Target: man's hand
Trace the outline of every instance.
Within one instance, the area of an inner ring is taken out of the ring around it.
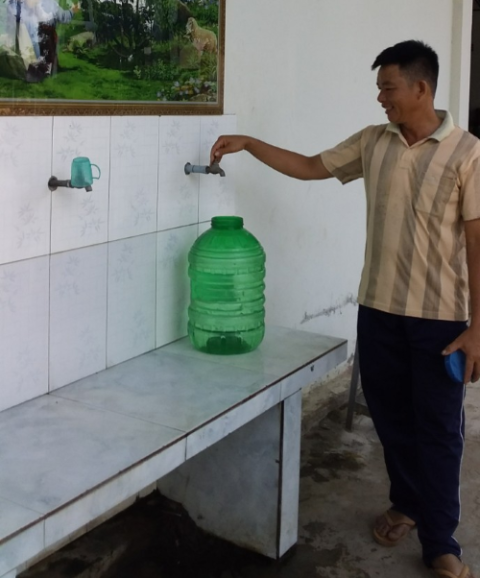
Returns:
[[[442,354],[447,355],[460,349],[466,354],[466,362],[464,378],[464,383],[475,382],[480,378],[480,332],[475,331],[471,328],[467,328],[461,335],[445,348]]]
[[[285,175],[302,180],[319,180],[331,178],[332,176],[323,164],[320,154],[310,157],[271,145],[260,140],[252,137],[241,135],[225,135],[219,137],[213,146],[210,155],[210,163],[219,162],[225,154],[235,153],[240,151],[245,150],[257,159],[273,169]]]
[[[221,161],[223,155],[239,152],[245,149],[248,141],[248,137],[241,135],[227,135],[223,136],[220,136],[212,147],[210,155],[210,164]]]
[[[464,222],[465,232],[467,259],[469,286],[471,310],[470,325],[466,331],[464,332],[445,349],[444,354],[449,354],[460,349],[466,354],[466,363],[464,379],[464,383],[473,382],[477,381],[480,377],[480,219],[476,219]]]

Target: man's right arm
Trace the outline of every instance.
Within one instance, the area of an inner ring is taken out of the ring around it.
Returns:
[[[238,135],[226,135],[218,138],[211,150],[211,163],[220,161],[225,154],[229,154],[245,150],[259,160],[275,170],[290,177],[305,180],[319,180],[331,178],[333,176],[325,167],[322,161],[320,154],[310,157],[276,147],[257,139],[248,136]]]

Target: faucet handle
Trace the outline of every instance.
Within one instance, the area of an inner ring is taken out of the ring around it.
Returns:
[[[208,172],[211,174],[218,174],[222,177],[225,177],[225,172],[220,166],[218,161],[214,161],[208,168]]]

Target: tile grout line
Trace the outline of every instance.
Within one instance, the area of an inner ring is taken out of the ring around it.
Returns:
[[[109,341],[108,337],[109,333],[109,300],[110,278],[109,274],[110,272],[110,224],[111,220],[110,215],[111,204],[110,201],[111,197],[112,153],[112,124],[113,120],[111,115],[109,118],[109,153],[108,157],[109,161],[108,167],[109,173],[107,191],[108,189],[107,216],[107,231],[106,254],[106,291],[105,302],[106,306],[105,315],[105,343],[104,362],[105,368],[108,368],[108,349]]]
[[[51,294],[52,290],[52,246],[53,224],[53,192],[50,192],[50,234],[48,260],[48,278],[47,289],[48,293],[47,312],[47,318],[48,320],[47,327],[47,393],[51,393],[51,330],[52,298]],[[55,137],[55,117],[52,117],[51,132],[51,152],[50,173],[53,174],[54,151]]]
[[[159,299],[158,292],[158,273],[159,275],[158,258],[159,251],[158,249],[160,236],[159,225],[160,197],[160,156],[161,122],[161,115],[158,118],[158,148],[157,155],[158,159],[157,170],[157,209],[156,222],[155,245],[154,265],[155,267],[155,280],[154,284],[155,288],[154,317],[154,348],[158,348],[158,313],[159,309],[158,300]]]
[[[197,183],[197,192],[196,190],[197,198],[197,238],[199,235],[200,210],[200,180],[199,175],[196,175]],[[198,144],[198,150],[197,157],[199,164],[201,161],[201,153],[202,131],[202,117],[199,117],[198,121],[199,121]]]

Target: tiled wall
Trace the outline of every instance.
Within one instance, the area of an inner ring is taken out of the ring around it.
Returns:
[[[208,228],[208,220],[216,214],[234,214],[233,157],[221,161],[228,177],[184,175],[184,163],[207,164],[210,147],[219,134],[235,132],[235,115],[220,117],[0,117],[0,411],[172,341],[186,334],[186,309],[189,297],[187,270],[187,253],[198,234]],[[101,180],[94,181],[93,192],[60,188],[51,193],[46,183],[52,174],[61,179],[69,178],[71,161],[75,156],[87,156],[102,169]]]

